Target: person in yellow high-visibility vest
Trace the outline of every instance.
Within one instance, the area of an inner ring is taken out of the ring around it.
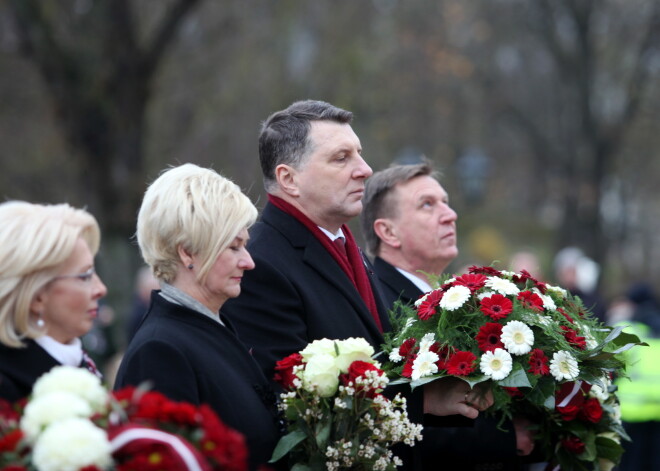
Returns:
[[[620,471],[645,470],[660,470],[660,308],[648,284],[633,284],[626,294],[631,303],[632,315],[629,321],[620,322],[621,325],[627,325],[625,331],[636,335],[643,341],[647,343],[649,347],[633,348],[628,353],[630,364],[627,370],[629,378],[617,380],[618,394],[621,405],[621,417],[632,441],[622,443],[625,449],[619,469]]]

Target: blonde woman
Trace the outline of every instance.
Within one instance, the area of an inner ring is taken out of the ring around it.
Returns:
[[[100,246],[100,233],[98,223],[92,215],[81,209],[75,209],[67,204],[43,205],[19,201],[10,201],[0,204],[0,398],[14,401],[29,395],[37,378],[57,365],[81,366],[98,373],[95,366],[84,352],[79,338],[90,330],[98,313],[99,301],[108,291],[94,270],[94,257]]]
[[[255,266],[246,248],[248,229],[256,220],[257,210],[235,184],[213,171],[189,163],[166,171],[150,185],[144,197],[137,221],[137,240],[143,257],[161,284],[161,290],[153,291],[150,306],[128,347],[117,374],[115,388],[150,382],[153,388],[173,399],[197,404],[208,403],[224,422],[245,435],[250,455],[250,468],[254,469],[268,461],[279,438],[279,427],[273,394],[266,379],[248,351],[238,339],[231,325],[221,315],[221,309],[226,300],[238,296],[243,273]]]

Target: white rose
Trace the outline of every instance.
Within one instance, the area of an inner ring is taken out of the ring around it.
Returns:
[[[316,340],[307,345],[307,347],[300,352],[301,356],[302,356],[304,361],[308,361],[312,356],[322,354],[327,354],[332,356],[336,356],[335,341],[329,339],[323,338],[325,339]]]
[[[39,471],[74,471],[87,466],[95,466],[101,469],[106,469],[112,464],[110,444],[105,431],[97,427],[88,420],[80,418],[69,418],[51,425],[43,432],[34,446],[32,458],[34,464]]]
[[[70,392],[62,391],[55,391],[30,400],[27,405],[20,422],[20,426],[29,442],[34,442],[43,429],[47,426],[55,422],[74,417],[90,417],[93,413],[91,406],[84,400],[80,397]]]
[[[108,393],[97,376],[82,368],[67,366],[59,366],[52,369],[38,379],[33,388],[32,397],[37,398],[55,391],[63,391],[72,393],[79,396],[90,404],[94,411],[99,412],[104,412],[108,402]]]
[[[339,354],[336,359],[336,363],[342,373],[347,373],[350,364],[357,360],[373,363],[371,356],[375,353],[373,348],[364,338],[348,338],[348,339],[336,342],[339,352]]]
[[[317,354],[312,356],[305,366],[303,374],[303,385],[304,389],[311,392],[315,392],[322,397],[330,397],[336,392],[339,381],[338,377],[340,372],[333,356],[328,354]]]

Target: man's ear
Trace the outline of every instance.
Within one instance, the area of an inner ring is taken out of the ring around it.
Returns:
[[[296,197],[300,195],[299,189],[297,183],[297,171],[292,167],[285,164],[280,164],[275,169],[275,177],[281,190],[288,195]]]
[[[398,248],[402,245],[398,237],[395,225],[390,219],[386,218],[379,218],[374,221],[374,231],[382,243],[394,248]]]

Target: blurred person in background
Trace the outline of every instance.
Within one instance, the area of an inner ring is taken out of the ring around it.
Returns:
[[[221,309],[226,300],[240,295],[243,273],[254,268],[254,262],[246,249],[248,230],[257,217],[257,210],[237,185],[213,171],[189,163],[165,171],[149,187],[145,194],[138,216],[136,236],[142,256],[162,288],[152,292],[150,305],[124,355],[116,377],[115,389],[149,382],[153,389],[177,401],[185,401],[196,405],[208,404],[226,424],[245,435],[252,470],[266,463],[271,456],[280,434],[275,396],[256,362],[237,337],[231,324],[222,316]]]
[[[133,298],[129,312],[126,321],[126,344],[130,343],[141,321],[149,306],[152,291],[159,289],[159,285],[158,280],[154,277],[150,267],[144,266],[137,271],[135,277]]]
[[[604,323],[606,319],[605,313],[607,308],[605,300],[601,296],[597,289],[597,285],[600,269],[597,263],[585,255],[583,251],[576,247],[567,247],[560,250],[555,256],[553,264],[556,281],[560,286],[569,291],[572,295],[577,296],[582,300],[584,307],[590,310],[597,319]]]
[[[509,265],[509,270],[518,273],[525,269],[528,272],[534,277],[541,280],[544,279],[543,273],[538,255],[534,252],[530,250],[519,250],[511,255]]]
[[[621,444],[625,450],[618,471],[656,470],[660,467],[660,306],[650,284],[643,282],[631,284],[626,293],[626,301],[617,305],[616,311],[608,312],[608,317],[618,325],[625,326],[625,331],[635,334],[649,346],[635,348],[628,352],[630,364],[626,372],[630,378],[621,378],[617,383],[621,409],[621,417],[632,442],[625,441]]]
[[[456,226],[457,214],[450,206],[448,194],[438,181],[439,176],[427,162],[409,165],[395,165],[373,174],[366,182],[360,221],[368,252],[374,259],[374,268],[385,305],[390,308],[398,301],[410,305],[425,293],[433,289],[428,275],[440,275],[458,254]],[[476,420],[462,419],[461,426],[425,426],[423,440],[418,446],[422,448],[423,469],[451,469],[472,470],[483,469],[516,470],[523,469],[517,455],[529,455],[534,448],[533,432],[527,428],[528,421],[521,419],[503,424],[504,431],[498,428],[498,419],[479,416]]]
[[[85,210],[73,208],[67,204],[42,205],[19,201],[11,201],[0,204],[0,398],[11,401],[23,398],[30,394],[37,378],[57,365],[84,367],[100,376],[96,366],[83,349],[80,337],[89,332],[99,311],[99,301],[108,291],[94,270],[94,258],[100,246],[100,231],[96,219]]]

